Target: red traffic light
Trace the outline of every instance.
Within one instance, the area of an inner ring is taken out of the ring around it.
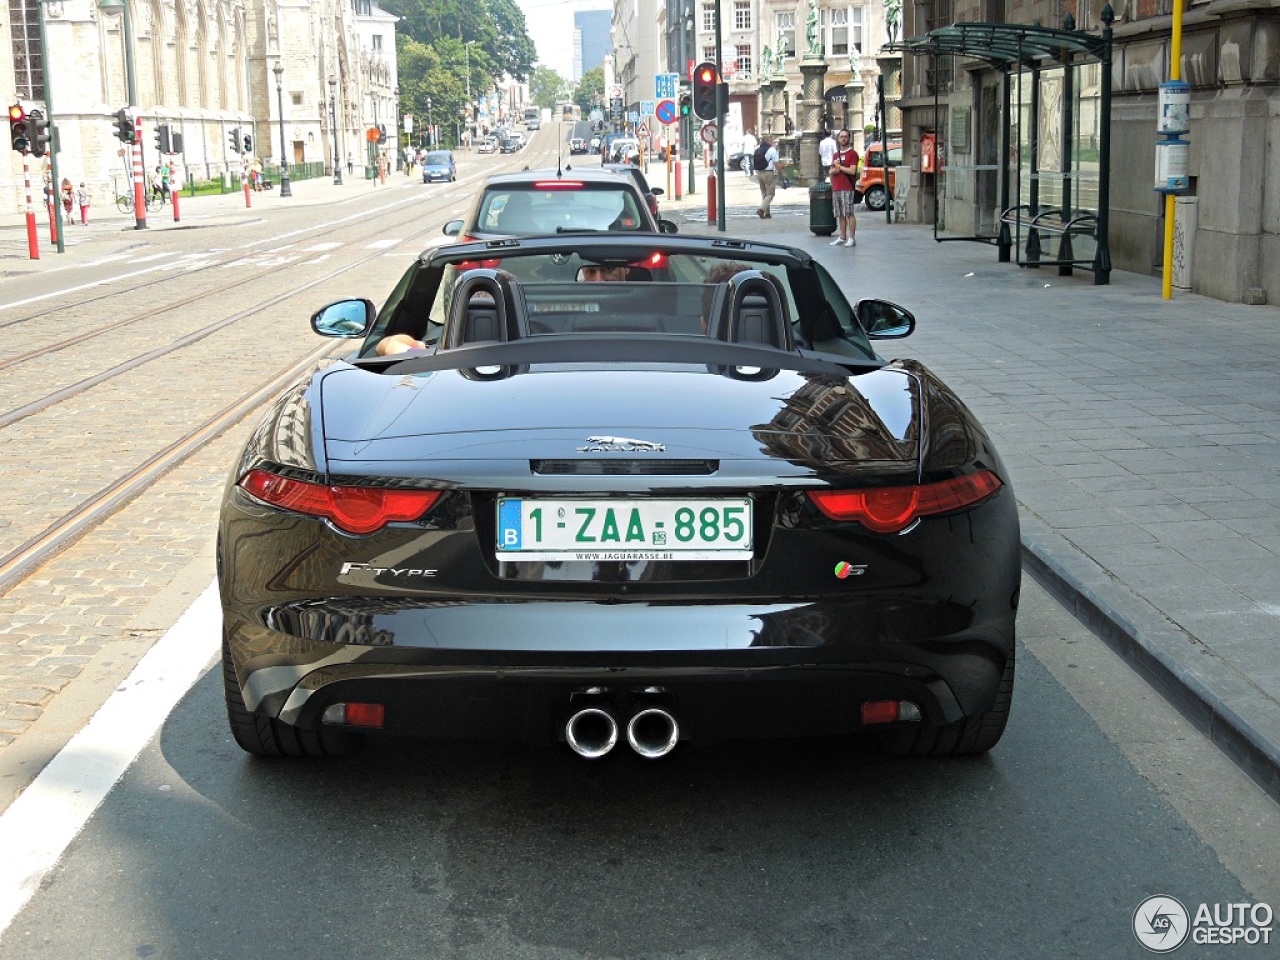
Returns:
[[[698,80],[702,83],[715,83],[715,74],[713,69],[705,67],[698,71]]]
[[[9,116],[10,122],[20,122],[25,119],[26,115],[25,109],[19,104],[14,104],[9,109]]]

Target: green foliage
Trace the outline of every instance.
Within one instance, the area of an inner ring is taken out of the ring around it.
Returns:
[[[581,107],[583,118],[586,119],[590,111],[595,108],[603,109],[608,106],[604,94],[604,75],[602,67],[597,67],[585,73],[579,82],[573,98],[576,103]]]
[[[505,73],[522,80],[527,77],[536,58],[536,49],[528,33],[523,13],[513,0],[381,0],[380,6],[401,18],[396,34],[437,50],[445,69],[466,73],[462,56],[455,65],[444,48],[451,43],[460,51],[467,41],[474,41],[470,51],[473,91],[482,90]]]
[[[540,65],[534,68],[529,80],[530,96],[532,103],[539,107],[552,108],[559,101],[565,98],[565,92],[572,89],[572,84],[551,68]]]

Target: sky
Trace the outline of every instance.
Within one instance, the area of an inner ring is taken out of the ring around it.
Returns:
[[[567,79],[571,79],[573,72],[573,13],[577,10],[589,10],[612,9],[611,3],[600,0],[514,0],[524,13],[529,34],[536,45],[539,63],[549,67]]]

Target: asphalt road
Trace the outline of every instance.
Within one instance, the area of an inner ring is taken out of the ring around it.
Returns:
[[[340,762],[259,762],[242,754],[226,734],[218,675],[211,669],[192,687],[0,941],[5,960],[144,957],[413,958],[912,958],[1147,957],[1131,930],[1133,911],[1149,895],[1166,894],[1188,903],[1280,901],[1274,850],[1275,805],[1036,587],[1028,583],[1020,620],[1023,643],[1012,723],[1002,743],[986,758],[951,761],[885,759],[859,741],[749,742],[703,750],[682,747],[663,762],[649,763],[623,753],[593,765],[561,748],[385,741]],[[1267,947],[1196,948],[1188,942],[1179,956],[1264,956]]]

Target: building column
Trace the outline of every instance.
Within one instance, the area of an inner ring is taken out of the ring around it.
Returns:
[[[810,56],[806,55],[799,67],[802,77],[798,122],[799,131],[797,181],[806,185],[820,180],[820,167],[818,145],[822,138],[822,123],[824,103],[824,78],[829,66],[820,55]]]

